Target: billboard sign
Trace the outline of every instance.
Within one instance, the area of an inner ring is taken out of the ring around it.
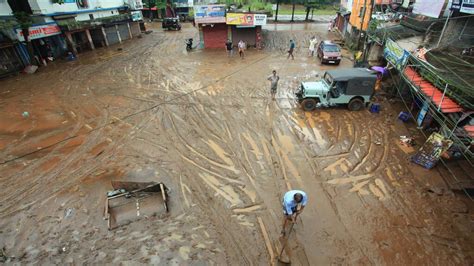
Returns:
[[[397,44],[397,43],[390,39],[387,39],[384,49],[384,56],[386,59],[388,61],[393,65],[399,70],[403,68],[407,61],[409,56],[409,53]]]
[[[445,3],[445,0],[417,0],[414,5],[413,12],[414,13],[424,15],[429,17],[438,18]]]
[[[37,39],[61,34],[61,31],[59,27],[56,23],[52,23],[54,24],[47,24],[43,25],[33,26],[29,28],[29,35],[28,37],[30,40]],[[15,29],[16,34],[19,41],[25,41],[22,29]]]
[[[231,25],[251,26],[255,25],[254,24],[254,14],[236,13],[228,13],[226,16],[226,24]]]
[[[230,25],[245,26],[259,26],[266,25],[267,18],[267,14],[259,14],[239,13],[227,13],[226,18],[226,24]]]
[[[225,5],[195,5],[194,8],[194,14],[195,22],[198,23],[226,23],[225,11]]]

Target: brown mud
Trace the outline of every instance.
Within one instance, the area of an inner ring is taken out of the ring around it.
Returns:
[[[427,192],[428,187],[443,184],[436,170],[421,170],[407,161],[409,154],[396,144],[399,136],[411,134],[402,122],[396,121],[397,107],[384,100],[382,113],[350,112],[344,108],[320,109],[311,113],[302,111],[294,101],[294,92],[300,81],[315,79],[316,74],[337,67],[322,65],[308,56],[302,40],[316,34],[321,38],[328,38],[326,31],[316,32],[317,28],[266,32],[273,46],[261,51],[249,50],[245,59],[227,58],[224,50],[186,52],[184,41],[191,36],[197,39],[197,30],[186,24],[181,32],[164,32],[156,27],[153,33],[120,45],[83,54],[74,62],[57,62],[35,74],[0,81],[0,244],[14,263],[112,263],[265,265],[274,263],[280,247],[281,197],[288,189],[303,189],[309,194],[309,203],[295,227],[295,233],[288,243],[293,265],[364,264],[401,265],[429,264],[442,265],[465,265],[473,263],[473,204],[462,197],[449,192],[439,195]],[[147,181],[164,182],[170,189],[170,213],[147,216],[109,232],[103,218],[105,193],[112,189],[110,180]],[[281,78],[276,102],[270,99],[267,77],[275,68]],[[296,51],[295,60],[286,60],[284,50],[290,37],[302,46]],[[339,67],[351,67],[352,63],[345,57]],[[21,116],[27,110],[29,117]]]

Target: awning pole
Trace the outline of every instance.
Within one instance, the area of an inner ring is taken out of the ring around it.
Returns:
[[[446,93],[448,87],[448,83],[447,83],[444,90],[441,100],[438,107],[438,111],[440,111],[441,107],[442,104]]]
[[[452,12],[451,10],[448,14],[448,16],[446,20],[440,36],[437,44],[436,48],[438,48],[441,42],[443,36],[445,32],[449,19],[452,13]]]

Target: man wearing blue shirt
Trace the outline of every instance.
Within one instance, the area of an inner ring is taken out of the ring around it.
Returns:
[[[303,210],[307,203],[308,198],[305,192],[300,190],[293,190],[286,192],[283,198],[283,211],[284,215],[283,228],[281,234],[284,236],[286,232],[286,226],[289,220],[293,223],[297,222],[296,221],[296,217],[301,214]]]

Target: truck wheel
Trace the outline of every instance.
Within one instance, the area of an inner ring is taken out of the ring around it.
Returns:
[[[316,107],[317,101],[314,99],[306,99],[304,100],[303,100],[301,104],[302,104],[303,109],[306,111],[311,111],[315,109]]]
[[[362,109],[364,105],[363,101],[361,99],[355,98],[351,100],[350,101],[348,105],[348,109],[352,111],[358,111]]]

